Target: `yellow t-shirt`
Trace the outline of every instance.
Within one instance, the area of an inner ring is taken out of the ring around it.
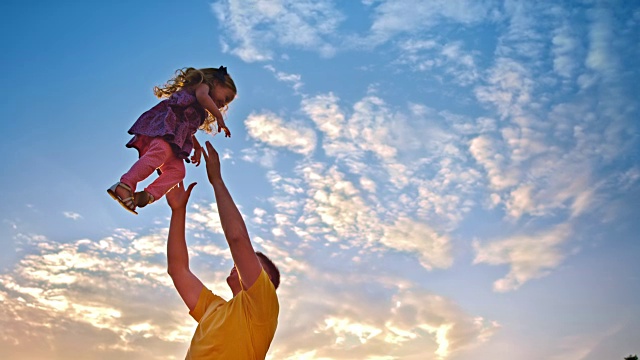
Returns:
[[[218,359],[231,360],[235,359],[248,360],[265,359],[268,349],[276,331],[279,305],[275,289],[267,274],[263,269],[257,280],[249,289],[243,290],[228,302],[213,293],[207,288],[203,287],[196,306],[189,314],[199,323],[193,337],[185,360]]]

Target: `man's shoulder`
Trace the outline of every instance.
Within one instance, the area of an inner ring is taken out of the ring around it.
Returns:
[[[213,310],[217,309],[218,307],[223,306],[228,303],[223,298],[213,293],[210,289],[205,286],[203,286],[197,302],[195,308],[189,313],[195,320],[199,322],[201,318],[206,314],[204,313],[209,313]]]
[[[277,296],[276,293],[275,288],[268,275],[265,269],[263,267],[258,277],[254,283],[251,287],[242,291],[250,295],[255,293],[262,292],[272,293]]]
[[[255,282],[249,289],[242,291],[243,305],[250,315],[251,314],[258,322],[270,321],[278,316],[279,310],[279,303],[275,288],[265,270],[263,269],[257,280]]]

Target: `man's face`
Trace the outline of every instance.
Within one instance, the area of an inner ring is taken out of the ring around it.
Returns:
[[[241,290],[240,281],[240,280],[237,269],[236,268],[234,264],[226,280],[234,295]]]
[[[228,285],[232,291],[232,292],[234,296],[242,290],[242,288],[240,279],[235,263],[226,279]],[[260,260],[260,264],[264,267],[265,266],[262,261],[263,260]]]

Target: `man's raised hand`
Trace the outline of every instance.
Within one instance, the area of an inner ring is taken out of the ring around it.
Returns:
[[[208,140],[206,143],[206,152],[203,148],[203,152],[207,170],[208,178],[211,183],[215,180],[221,180],[220,162],[218,153],[214,148]]]
[[[172,210],[186,208],[191,192],[193,188],[197,183],[192,183],[185,189],[183,181],[179,181],[181,182],[173,188],[165,195],[168,203]]]

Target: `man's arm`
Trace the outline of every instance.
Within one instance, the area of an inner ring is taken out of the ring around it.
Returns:
[[[201,292],[204,285],[190,270],[188,253],[185,236],[186,208],[187,202],[195,183],[190,184],[186,191],[183,182],[179,184],[166,194],[167,200],[172,210],[167,246],[167,252],[168,272],[178,292],[190,311],[194,310]]]
[[[254,250],[247,231],[245,223],[226,186],[221,176],[219,158],[218,154],[208,140],[205,145],[207,150],[204,154],[207,170],[209,180],[213,187],[221,223],[222,228],[230,249],[232,257],[245,289],[250,288],[255,282],[259,276],[262,270],[261,264]]]

